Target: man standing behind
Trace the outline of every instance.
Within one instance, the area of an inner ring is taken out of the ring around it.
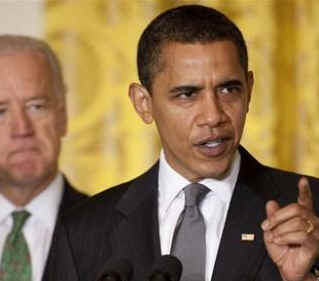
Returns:
[[[66,91],[60,66],[57,58],[49,46],[42,41],[32,38],[23,36],[4,35],[0,37],[0,207],[0,281],[40,281],[43,273],[50,248],[57,219],[60,213],[86,196],[74,190],[58,170],[58,158],[60,151],[61,139],[67,132],[67,122],[65,96]]]

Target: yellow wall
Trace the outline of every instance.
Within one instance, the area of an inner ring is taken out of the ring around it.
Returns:
[[[142,31],[152,18],[165,9],[185,3],[198,3],[214,7],[224,12],[239,25],[246,37],[250,54],[250,67],[255,73],[256,82],[246,128],[246,133],[242,142],[261,162],[281,168],[319,176],[319,79],[319,0],[214,0],[201,1],[143,0],[47,0],[46,11],[46,30],[47,38],[62,60],[68,86],[69,134],[65,139],[61,160],[61,167],[75,185],[88,192],[94,193],[112,185],[128,180],[143,172],[157,159],[160,146],[154,127],[144,125],[135,114],[128,98],[127,91],[129,83],[137,80],[135,57],[137,41]]]

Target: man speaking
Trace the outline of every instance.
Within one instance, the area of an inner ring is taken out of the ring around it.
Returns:
[[[319,221],[315,212],[318,208],[319,181],[264,166],[255,160],[240,144],[251,97],[254,80],[253,72],[248,70],[248,57],[245,41],[238,27],[218,10],[198,5],[186,5],[169,10],[156,17],[145,29],[139,41],[137,59],[140,83],[131,83],[128,94],[137,113],[146,124],[155,122],[163,147],[159,160],[149,171],[133,180],[98,194],[67,218],[61,231],[58,253],[67,252],[68,259],[59,254],[51,265],[54,280],[96,280],[106,261],[117,256],[129,259],[134,266],[133,281],[145,280],[150,268],[160,255],[172,254],[178,257],[183,264],[182,281],[193,281],[270,280],[297,281],[316,280],[311,270],[319,255]],[[67,265],[69,272],[67,278],[64,271]]]

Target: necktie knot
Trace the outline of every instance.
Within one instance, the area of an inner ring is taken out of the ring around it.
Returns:
[[[22,211],[16,211],[12,212],[13,223],[12,232],[12,233],[16,233],[20,232],[24,225],[27,219],[29,218],[30,214],[28,211],[24,210]]]
[[[185,206],[188,207],[198,206],[201,201],[209,191],[209,189],[204,185],[197,183],[193,183],[188,185],[184,188],[185,198]]]

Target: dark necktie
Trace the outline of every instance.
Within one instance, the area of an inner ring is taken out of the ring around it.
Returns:
[[[13,221],[13,225],[11,231],[8,235],[4,246],[3,251],[0,268],[0,281],[32,281],[31,261],[28,246],[22,231],[23,226],[25,222],[30,215],[27,211],[12,212]]]
[[[194,183],[184,187],[185,199],[185,207],[178,220],[175,230],[171,253],[180,259],[183,265],[182,281],[205,281],[206,254],[206,240],[205,236],[206,230],[204,219],[199,209],[199,204],[204,197],[210,190],[202,184]]]

